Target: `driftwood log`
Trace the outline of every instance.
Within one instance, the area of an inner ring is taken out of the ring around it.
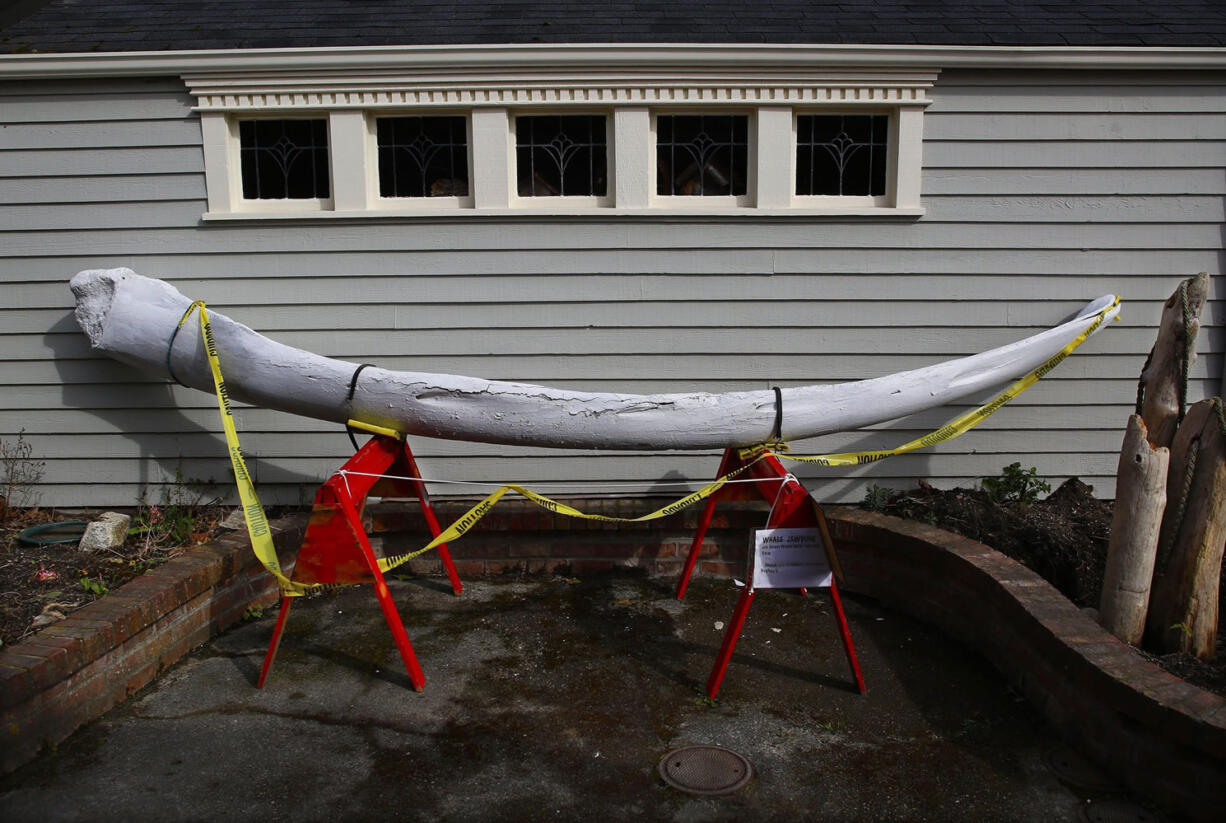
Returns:
[[[1219,603],[1219,580],[1226,530],[1226,425],[1220,398],[1209,398],[1191,406],[1176,433],[1171,449],[1166,512],[1161,530],[1145,638],[1148,645],[1163,652],[1183,651],[1208,660],[1215,652]]]
[[[1146,426],[1141,416],[1133,414],[1129,419],[1119,461],[1109,547],[1100,607],[1100,623],[1124,642],[1139,646],[1143,638],[1163,512],[1165,508],[1169,450],[1165,447],[1156,447],[1148,442]]]
[[[1195,359],[1195,343],[1200,324],[1199,318],[1208,293],[1208,274],[1202,272],[1195,277],[1184,280],[1167,301],[1163,310],[1157,338],[1142,372],[1138,389],[1138,409],[1148,428],[1150,442],[1157,446],[1170,446],[1186,406],[1186,387],[1188,370]]]

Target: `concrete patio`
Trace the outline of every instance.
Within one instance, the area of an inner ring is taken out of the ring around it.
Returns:
[[[393,593],[428,679],[424,692],[412,692],[373,595],[361,586],[296,605],[270,681],[262,692],[254,687],[276,610],[211,640],[136,696],[34,762],[0,780],[0,817],[6,821],[195,820],[590,820],[1075,821],[1088,801],[1115,802],[1123,795],[1063,783],[1047,764],[1061,744],[1043,720],[980,656],[935,629],[864,597],[845,595],[845,604],[869,693],[856,694],[826,594],[760,591],[716,704],[701,691],[738,594],[730,579],[696,578],[683,604],[672,597],[672,579],[623,571],[581,576],[491,576],[469,581],[458,599],[435,577],[393,581]],[[693,796],[666,785],[656,770],[663,754],[690,743],[731,748],[751,760],[756,776],[736,793],[715,797]]]

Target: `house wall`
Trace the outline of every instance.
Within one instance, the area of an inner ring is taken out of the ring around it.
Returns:
[[[722,391],[871,377],[989,348],[1051,326],[1090,299],[1112,291],[1125,297],[1123,320],[1090,341],[1077,355],[974,432],[940,447],[851,470],[795,469],[824,501],[856,501],[868,483],[903,488],[922,478],[941,486],[968,485],[1016,460],[1054,481],[1077,475],[1109,497],[1123,428],[1163,301],[1183,278],[1204,270],[1215,275],[1189,394],[1193,400],[1217,392],[1226,346],[1221,288],[1226,162],[1226,77],[1203,73],[946,71],[940,77],[925,116],[923,219],[538,217],[201,223],[206,206],[199,121],[178,78],[4,83],[0,90],[0,438],[11,447],[19,431],[45,466],[38,503],[59,506],[122,506],[159,498],[178,473],[229,488],[226,451],[212,397],[150,379],[92,353],[73,320],[69,278],[80,269],[121,266],[173,282],[180,290],[279,340],[326,355],[393,368],[459,373],[609,391]],[[421,439],[413,445],[429,477],[522,481],[657,481],[710,477],[717,455],[554,451]],[[337,426],[253,408],[238,413],[242,441],[265,502],[303,503],[352,450]],[[936,410],[901,423],[794,444],[799,453],[891,446],[936,427],[966,406]],[[475,487],[450,486],[435,493],[474,493]]]

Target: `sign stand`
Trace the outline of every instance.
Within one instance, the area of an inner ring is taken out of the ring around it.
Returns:
[[[848,662],[858,690],[862,695],[866,691],[836,583],[842,577],[824,513],[801,484],[789,474],[776,457],[768,455],[754,462],[743,460],[735,449],[727,449],[724,454],[717,474],[720,478],[733,471],[743,470],[740,476],[761,480],[751,486],[773,506],[765,529],[803,529],[818,530],[829,567],[833,573],[829,586],[835,616]],[[753,577],[746,582],[724,636],[717,658],[706,685],[707,696],[713,700],[716,696],[742,630],[755,593]],[[677,590],[677,599],[683,599],[718,499],[734,487],[727,486],[707,499]]]
[[[430,501],[428,492],[408,443],[386,435],[375,435],[329,479],[318,490],[312,512],[291,578],[296,583],[342,584],[371,583],[414,689],[420,691],[424,686],[425,680],[361,520],[367,496],[417,497],[432,535],[436,538],[441,531]],[[261,689],[273,664],[294,597],[283,596],[280,612],[257,684]],[[446,544],[437,547],[455,595],[461,594],[462,585]]]

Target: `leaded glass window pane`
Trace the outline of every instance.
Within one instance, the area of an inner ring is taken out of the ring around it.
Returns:
[[[888,147],[888,115],[802,115],[797,118],[797,164],[796,195],[879,196],[885,194]]]
[[[467,196],[469,191],[467,120],[462,116],[407,116],[376,118],[378,153],[380,197],[424,197]]]
[[[747,184],[749,118],[745,115],[661,115],[656,118],[657,142],[657,194],[668,196],[738,196],[746,194]]]
[[[330,197],[327,120],[323,119],[301,119],[239,121],[240,163],[244,199],[316,199]]]
[[[566,116],[516,116],[516,170],[518,195],[522,197],[557,196],[605,196],[607,192],[608,167],[606,133],[606,117],[602,115],[570,115]]]

